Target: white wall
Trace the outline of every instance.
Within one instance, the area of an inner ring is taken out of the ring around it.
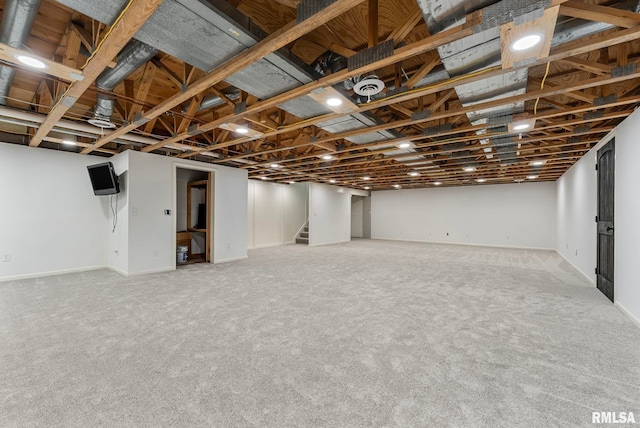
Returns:
[[[558,232],[557,247],[559,252],[595,283],[595,275],[597,243],[595,216],[597,212],[597,176],[594,168],[598,149],[615,136],[615,196],[614,299],[615,304],[640,325],[640,265],[638,261],[640,257],[640,199],[638,195],[638,187],[640,183],[640,147],[637,142],[640,131],[640,111],[636,110],[560,178],[557,183],[558,189]],[[579,252],[575,257],[574,248]]]
[[[254,180],[249,180],[248,185],[248,248],[255,248],[294,243],[295,235],[305,222],[307,217],[307,199],[308,185],[303,183],[289,184],[272,183]]]
[[[0,193],[2,200],[0,207],[0,280],[34,276],[104,267],[108,263],[106,258],[108,219],[108,196],[94,196],[86,166],[106,161],[105,157],[81,156],[74,153],[33,148],[4,143],[0,143]],[[3,262],[5,254],[10,254],[10,261]]]
[[[129,160],[128,182],[129,186],[129,259],[128,274],[138,274],[173,269],[175,261],[175,237],[174,231],[175,214],[165,215],[164,210],[173,210],[174,192],[175,183],[173,179],[172,158],[130,151]]]
[[[129,178],[129,150],[109,158],[109,160],[114,166],[114,170],[119,177],[120,189],[120,194],[117,195],[117,221],[114,229],[113,226],[113,216],[109,209],[104,217],[107,219],[107,263],[110,268],[122,274],[126,274],[129,269],[129,206],[128,202],[129,198],[128,186]]]
[[[309,245],[319,245],[350,241],[350,236],[351,216],[350,212],[351,206],[351,194],[345,189],[339,187],[314,183],[310,183],[309,188]]]
[[[615,232],[614,298],[617,305],[621,307],[640,324],[640,262],[640,203],[639,191],[640,179],[640,145],[638,141],[640,134],[640,111],[637,110],[616,129],[616,142],[615,211]]]
[[[597,213],[597,177],[595,168],[596,158],[596,151],[590,151],[567,171],[556,183],[557,187],[557,235],[556,248],[559,253],[580,271],[595,285],[596,278],[594,270],[596,266],[596,228],[595,217]]]
[[[193,168],[213,171],[213,198],[214,220],[212,238],[213,263],[242,259],[247,257],[247,174],[245,170],[139,152],[129,151],[128,181],[129,185],[129,232],[128,239],[129,259],[128,274],[137,274],[175,269],[175,242],[177,201],[175,196],[177,168]],[[171,215],[165,215],[165,209],[171,210]]]
[[[373,192],[371,214],[372,220],[372,238],[417,241],[550,249],[555,248],[556,183],[529,183],[407,190]]]

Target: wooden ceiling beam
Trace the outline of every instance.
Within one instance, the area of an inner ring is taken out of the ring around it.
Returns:
[[[71,22],[69,25],[69,29],[74,32],[84,46],[88,52],[93,52],[95,47],[93,43],[93,38],[90,32],[83,27],[78,24]]]
[[[579,55],[608,46],[635,40],[640,38],[640,28],[632,28],[611,33],[588,41],[578,40],[564,44],[551,50],[550,57],[538,60],[534,63],[506,70],[500,68],[488,69],[483,73],[477,73],[459,77],[456,81],[445,81],[438,85],[432,85],[418,91],[404,94],[389,100],[383,99],[360,107],[358,112],[366,111],[371,109],[409,100],[448,89],[454,88],[458,85],[470,83],[511,72],[515,69],[525,68]],[[463,27],[455,27],[415,43],[396,50],[395,54],[391,57],[350,72],[343,70],[309,84],[294,89],[267,100],[259,102],[241,114],[223,117],[204,125],[200,125],[199,129],[208,130],[213,129],[227,121],[237,119],[266,108],[270,108],[289,100],[306,94],[314,89],[337,83],[352,75],[359,74],[385,66],[397,61],[428,51],[466,35],[467,30]],[[148,152],[162,147],[163,143],[159,143],[142,149]],[[331,114],[316,119],[320,121],[340,117],[340,114]],[[214,150],[221,147],[209,147],[196,149],[196,153],[206,151]],[[179,141],[187,136],[179,135],[166,142]],[[472,17],[468,17],[467,22],[471,24],[476,22]]]
[[[71,22],[69,25],[69,29],[74,32],[88,52],[93,53],[95,46],[93,43],[93,38],[90,32],[83,27],[78,24]],[[107,65],[111,68],[115,67],[117,63],[113,60]]]
[[[640,25],[640,14],[611,7],[589,4],[579,1],[572,0],[560,5],[559,15],[583,19],[590,21],[607,23],[613,25],[624,28],[631,28]]]
[[[573,128],[570,127],[611,119],[627,117],[632,112],[629,110],[618,112],[605,113],[601,118],[566,120],[556,123],[550,123],[547,127],[536,128],[535,132],[550,130],[558,128],[564,128],[573,133]],[[457,128],[447,132],[439,133],[439,137],[450,135],[466,134],[464,137],[445,140],[447,143],[466,142],[488,137],[491,135],[485,134],[476,134],[477,131],[485,128],[485,125],[472,125],[462,128]],[[336,152],[334,154],[340,154],[356,150],[374,149],[381,146],[398,144],[409,139],[414,142],[432,138],[431,136],[418,135],[418,136],[400,138],[396,139],[352,146]],[[565,116],[576,114],[582,111],[577,109],[567,109],[563,112]],[[627,101],[632,104],[640,101],[640,96]],[[277,148],[264,152],[270,154],[282,150]],[[442,145],[444,141],[435,142],[433,146]],[[541,120],[546,120],[547,118],[543,116],[539,116],[535,118]],[[247,158],[246,154],[233,159]],[[420,145],[423,148],[432,146]],[[564,134],[560,137],[568,137],[568,135]],[[251,165],[254,167],[263,165],[258,165]],[[553,135],[553,137],[558,137],[558,135]]]
[[[599,77],[579,82],[563,87],[551,87],[505,98],[481,103],[456,109],[455,115],[461,115],[475,111],[502,106],[502,105],[533,100],[537,98],[541,98],[568,93],[587,88],[599,86],[603,84],[635,79],[640,77],[640,71],[626,76],[612,77]],[[450,111],[432,113],[428,118],[415,120],[411,119],[399,120],[374,126],[349,131],[339,134],[335,134],[318,140],[318,142],[326,142],[353,137],[374,132],[383,131],[421,123],[430,122],[442,119],[448,119],[452,116]],[[242,139],[225,143],[224,146],[229,146],[241,143]],[[266,133],[265,139],[274,135],[271,133]],[[222,147],[222,144],[216,147],[208,149],[211,150]],[[305,120],[306,127],[310,124],[309,120]],[[207,149],[203,149],[199,151],[207,151]]]
[[[560,62],[564,63],[576,69],[598,75],[608,75],[612,72],[613,67],[609,65],[597,62],[585,60],[578,58],[569,58],[560,60]]]
[[[472,34],[472,28],[478,21],[478,15],[472,14],[465,24],[439,33],[415,43],[397,49],[392,56],[354,70],[344,69],[308,84],[293,89],[289,91],[266,100],[261,101],[246,109],[243,113],[226,116],[204,125],[199,126],[199,130],[211,130],[228,121],[235,120],[276,106],[284,102],[307,94],[313,90],[335,84],[345,80],[350,77],[368,72],[423,53]],[[151,151],[162,147],[162,143],[144,148],[145,151]],[[164,144],[186,138],[186,135],[178,135]],[[325,119],[339,117],[339,114],[325,116]],[[213,148],[200,148],[196,152],[211,150]]]
[[[404,86],[409,89],[413,89],[417,83],[433,70],[433,69],[442,62],[439,55],[436,51],[430,52],[430,57],[409,79]]]
[[[203,96],[203,94],[199,94],[194,97],[191,100],[188,108],[176,131],[177,133],[185,132],[191,123],[191,119],[190,118],[194,116],[200,106]]]
[[[378,0],[368,0],[368,47],[370,48],[376,46],[378,43]]]
[[[56,124],[84,93],[118,53],[160,5],[163,0],[132,0],[118,20],[114,24],[101,43],[100,47],[94,53],[93,57],[88,60],[83,69],[84,80],[72,83],[51,111],[36,133],[31,139],[30,146],[37,147]]]
[[[457,93],[455,89],[451,89],[447,90],[437,98],[435,102],[434,102],[429,106],[429,110],[432,112],[436,112],[440,107],[455,95],[457,95]]]
[[[139,103],[133,103],[129,114],[128,120],[131,122],[136,114],[142,111],[144,103],[145,103],[153,82],[157,68],[152,62],[148,62],[145,66],[140,82],[137,89],[135,93],[135,99],[141,102]]]
[[[184,85],[184,81],[174,72],[166,65],[160,60],[153,58],[151,61],[154,65],[162,71],[180,88]]]
[[[433,155],[438,154],[447,154],[473,149],[473,147],[465,147],[461,149],[435,151],[426,153],[412,153],[397,155],[386,155],[375,162],[392,161],[401,162],[402,159],[413,158],[417,156]],[[288,163],[287,168],[297,172],[318,172],[322,170],[336,167],[336,161],[332,161],[329,165],[316,166],[316,161],[309,161],[291,165]],[[390,150],[378,150],[380,151],[355,154],[339,158],[338,160],[347,160],[356,159],[359,157],[365,157],[368,159],[339,163],[340,167],[354,166],[366,164],[373,161],[368,158],[374,155],[384,155]],[[435,161],[443,161],[441,160],[453,161],[458,165],[461,160],[479,157],[474,154],[466,157],[439,159],[435,159]],[[614,128],[608,127],[592,131],[591,134],[605,134]],[[529,142],[534,143],[539,140],[533,138],[528,141],[523,141],[519,143],[523,145]],[[421,162],[434,162],[429,158],[425,158]],[[425,147],[437,147],[438,144],[432,145]],[[515,149],[523,152],[526,148]],[[594,138],[593,141],[599,141],[599,138]],[[582,141],[575,144],[586,144]],[[398,168],[404,165],[397,163]],[[561,146],[566,146],[566,143],[562,143]],[[479,149],[483,146],[474,148]],[[538,149],[538,147],[534,147],[533,149]],[[570,136],[574,134],[566,134]]]
[[[431,163],[439,161],[451,161],[457,164],[464,160],[468,160],[486,156],[483,151],[481,155],[472,153],[468,156],[459,155],[455,157],[450,157],[449,154],[465,151],[476,151],[484,148],[487,146],[468,146],[458,149],[437,149],[442,146],[437,143],[430,143],[422,146],[424,148],[435,148],[432,151],[419,153],[411,153],[395,155],[389,155],[390,150],[381,150],[364,154],[358,153],[345,156],[338,159],[342,161],[349,160],[350,162],[344,162],[340,164],[341,167],[362,165],[371,161],[367,159],[363,160],[352,160],[360,158],[367,158],[371,155],[382,155],[384,161],[396,161],[398,166],[405,165],[404,159],[408,159],[409,164],[415,156],[423,156],[427,155],[430,157],[421,159],[420,162],[424,163],[428,162]],[[296,164],[287,164],[285,168],[301,172],[309,172],[314,170],[312,166],[316,161],[309,161]],[[539,143],[540,140],[532,138],[526,141],[524,140],[520,141],[521,148],[517,149],[514,142],[514,151],[521,151],[526,150],[526,144]],[[614,127],[605,127],[590,133],[593,134],[606,134]],[[447,156],[443,158],[434,158],[434,156],[440,154],[446,154]],[[322,168],[324,169],[335,168],[330,165]],[[598,141],[601,137],[593,138],[593,141]],[[548,138],[547,140],[557,140],[554,138]],[[575,144],[585,144],[583,141]],[[540,149],[537,146],[530,149]],[[564,141],[560,145],[567,145]],[[568,136],[574,135],[569,132]]]
[[[304,37],[312,42],[321,46],[330,51],[347,58],[352,56],[356,54],[357,52],[342,45],[328,40],[313,33],[310,33]]]
[[[387,36],[386,40],[393,40],[395,47],[399,46],[404,40],[418,24],[423,18],[422,12],[420,8],[417,4],[414,4],[412,11],[408,13],[404,21],[399,25]]]
[[[337,0],[327,6],[319,12],[300,23],[294,21],[263,39],[259,42],[234,57],[189,86],[185,90],[170,97],[143,114],[145,119],[151,119],[158,116],[189,99],[235,73],[295,40],[326,22],[340,15],[360,3],[361,0]],[[93,148],[97,148],[137,128],[138,124],[133,123],[115,130],[95,142]],[[90,153],[92,148],[81,151],[85,154]]]

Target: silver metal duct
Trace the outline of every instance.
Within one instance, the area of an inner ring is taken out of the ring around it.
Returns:
[[[0,42],[11,46],[15,48],[22,49],[30,33],[41,2],[41,0],[7,0],[4,8],[0,32]],[[0,67],[0,104],[5,105],[6,101],[15,73],[15,69],[11,67]]]
[[[225,103],[223,99],[214,94],[209,94],[203,98],[198,109],[198,112],[216,107]],[[239,92],[232,92],[224,95],[230,100],[233,101],[237,100],[240,96]],[[183,114],[186,113],[192,101],[187,101],[182,105],[181,110]]]
[[[418,0],[425,20],[432,35],[461,21],[467,13],[482,9],[485,23],[477,27],[473,35],[443,46],[438,49],[443,65],[451,76],[461,75],[501,64],[501,51],[499,25],[512,20],[517,16],[532,17],[550,4],[549,0],[472,0]],[[505,98],[526,93],[528,70],[522,69],[491,78],[457,86],[455,90],[464,107],[486,101]],[[609,24],[573,19],[560,18],[552,40],[552,47],[611,28]],[[487,124],[497,117],[505,117],[524,111],[524,103],[514,103],[494,108],[477,111],[467,114],[469,120],[473,125]],[[503,141],[484,139],[483,144],[492,143],[495,153],[506,160],[515,158],[515,143],[505,146]],[[613,6],[621,9],[638,11],[638,0],[628,0]],[[487,158],[494,157],[489,145],[485,150]],[[485,131],[478,131],[479,136]]]
[[[96,86],[102,90],[112,91],[118,83],[122,81],[132,73],[151,59],[159,50],[138,40],[134,40],[118,54],[116,66],[101,73],[96,80]],[[108,96],[102,94],[98,94],[96,104],[94,108],[94,119],[91,120],[97,124],[109,124],[114,108],[114,99]]]

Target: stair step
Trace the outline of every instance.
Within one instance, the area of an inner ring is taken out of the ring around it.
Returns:
[[[309,236],[309,235],[308,231],[303,231],[305,232],[300,232],[299,237],[302,238],[308,238]]]
[[[308,238],[296,238],[296,244],[303,244],[308,245]]]
[[[309,227],[308,226],[304,226],[303,230],[304,232],[308,232],[309,231]]]

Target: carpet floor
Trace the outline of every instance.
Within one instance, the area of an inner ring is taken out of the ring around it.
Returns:
[[[317,247],[291,245],[251,251],[247,260],[219,265],[190,265],[173,272],[126,278],[106,270],[0,283],[0,427],[159,427],[164,426],[267,427],[592,427],[592,411],[633,412],[640,423],[640,330],[555,252],[361,240],[345,244]]]

